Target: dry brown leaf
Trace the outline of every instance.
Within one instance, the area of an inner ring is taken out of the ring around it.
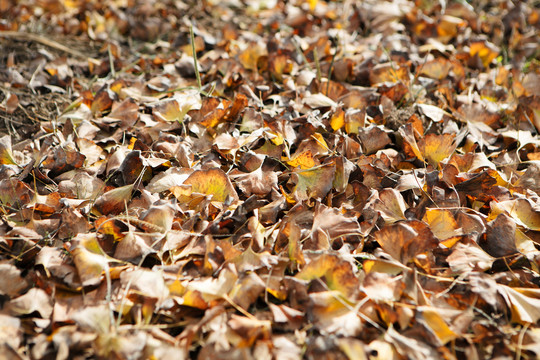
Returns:
[[[21,277],[21,271],[11,264],[7,263],[0,263],[0,294],[6,296],[15,297],[21,293],[29,284],[25,279]]]
[[[95,204],[94,202],[93,210],[102,215],[117,214],[123,212],[126,208],[131,198],[132,192],[134,187],[133,183],[125,186],[113,189],[105,193],[96,199]]]
[[[405,264],[412,260],[415,256],[435,248],[438,243],[427,225],[418,221],[408,221],[406,222],[400,222],[392,225],[388,225],[374,234],[375,239],[387,253],[395,259]]]
[[[7,308],[11,314],[16,316],[29,315],[35,312],[43,319],[48,319],[52,313],[53,309],[53,302],[51,298],[44,290],[37,288],[32,288],[25,294],[13,299],[8,303]]]

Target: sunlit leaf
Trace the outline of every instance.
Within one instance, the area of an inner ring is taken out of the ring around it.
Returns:
[[[432,208],[427,209],[425,214],[423,220],[430,225],[430,228],[435,236],[440,240],[444,240],[460,234],[459,230],[459,226],[453,215],[451,211],[446,209]]]
[[[98,242],[95,234],[87,234],[85,235],[80,235],[75,239],[77,245],[71,252],[80,279],[83,286],[92,286],[101,283],[102,272],[109,271],[109,263],[111,259],[104,252]]]
[[[48,319],[53,311],[52,300],[50,296],[42,289],[38,288],[32,288],[25,294],[17,297],[8,303],[7,310],[12,314],[16,316],[28,315],[37,312],[41,318]]]
[[[327,254],[329,255],[321,255],[310,262],[303,268],[301,272],[296,275],[296,278],[311,281],[317,279],[323,279],[330,290],[337,290],[347,297],[351,296],[357,291],[358,279],[354,274],[350,263],[341,259],[337,256]]]
[[[309,316],[314,319],[315,327],[322,332],[330,334],[334,334],[341,337],[356,337],[361,332],[363,325],[357,311],[348,306],[346,302],[341,298],[342,294],[337,291],[322,291],[312,293],[309,295],[313,308]]]
[[[427,307],[422,307],[420,313],[421,318],[434,333],[443,345],[453,340],[457,339],[460,336],[457,334],[450,328],[445,320],[438,312],[435,308]]]
[[[341,128],[345,125],[345,112],[341,109],[337,110],[332,116],[330,120],[330,124],[333,130],[336,131]]]
[[[16,165],[16,163],[13,157],[12,151],[11,148],[11,136],[7,135],[6,135],[0,138],[0,165]]]
[[[431,78],[440,80],[446,78],[452,67],[450,62],[444,58],[439,57],[435,59],[427,62],[421,66],[420,71],[421,74]]]
[[[293,178],[296,183],[294,190],[294,196],[300,200],[307,200],[311,198],[320,199],[324,197],[331,190],[336,167],[334,164],[327,164],[305,170],[295,171],[293,177]]]
[[[479,41],[471,43],[470,48],[470,56],[478,56],[482,62],[484,67],[488,67],[492,60],[494,60],[499,54],[499,50],[496,46],[491,43]]]
[[[229,178],[221,169],[214,168],[207,170],[198,170],[194,172],[184,181],[184,185],[191,185],[191,191],[208,195],[211,195],[213,201],[224,202],[228,199],[234,202],[238,200],[238,196]]]
[[[453,248],[453,252],[448,256],[447,260],[450,266],[450,269],[456,273],[462,274],[461,273],[473,271],[484,271],[490,269],[495,259],[476,244],[470,244],[466,245],[459,243]]]
[[[406,220],[405,213],[407,206],[405,202],[401,193],[393,189],[384,189],[379,192],[379,201],[375,203],[374,209],[380,211],[383,218],[387,223],[393,223],[402,220]]]
[[[504,212],[508,214],[518,225],[523,226],[529,229],[537,231],[540,230],[540,210],[537,205],[535,205],[527,199],[520,198],[515,200],[509,200],[491,203],[491,216],[495,216]]]
[[[312,108],[329,107],[336,107],[337,103],[325,95],[320,93],[315,93],[317,94],[312,94],[308,96],[304,97],[304,103],[310,107]]]
[[[440,122],[447,113],[440,108],[432,105],[426,104],[417,104],[417,106],[420,110],[422,114],[423,114],[430,119],[435,122]]]
[[[189,291],[196,291],[200,293],[204,301],[208,302],[220,298],[228,294],[233,288],[238,278],[237,275],[228,270],[222,270],[218,278],[208,278],[189,282],[185,288]],[[189,296],[187,292],[185,296]]]
[[[99,212],[97,213],[105,215],[112,214],[117,214],[125,210],[127,204],[130,200],[134,185],[130,184],[125,186],[113,189],[105,193],[96,199],[95,204],[94,202],[93,210]]]
[[[540,293],[539,289],[514,288],[503,285],[499,285],[499,292],[503,295],[511,310],[512,316],[512,320],[521,324],[532,323],[536,323],[540,318]]]
[[[404,284],[398,281],[388,273],[371,271],[366,276],[361,287],[362,291],[371,299],[375,301],[392,302],[400,299],[404,288]]]
[[[428,134],[418,142],[418,147],[421,152],[423,156],[428,162],[434,166],[438,166],[440,162],[449,157],[454,151],[457,145],[455,142],[455,135],[451,134],[435,135],[437,134]]]
[[[307,150],[295,156],[291,159],[287,161],[286,162],[291,166],[294,168],[299,167],[302,169],[309,169],[315,166],[315,162],[313,156],[313,155],[310,150]]]

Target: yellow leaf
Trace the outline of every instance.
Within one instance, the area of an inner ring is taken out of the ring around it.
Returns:
[[[182,298],[183,301],[181,303],[182,305],[196,308],[203,310],[208,308],[208,304],[206,302],[203,298],[200,292],[196,291],[191,291],[191,290],[186,292]]]
[[[307,150],[303,152],[293,157],[293,158],[286,162],[294,168],[299,167],[302,169],[309,169],[314,167],[315,163],[312,152],[309,150]]]
[[[110,218],[102,217],[96,220],[95,225],[99,233],[100,233],[112,236],[114,239],[114,241],[121,241],[125,237],[125,233],[122,230],[122,225],[121,221]]]
[[[330,124],[333,130],[336,131],[344,126],[345,122],[345,112],[341,109],[337,110],[332,116],[330,120]]]
[[[11,137],[8,135],[6,135],[1,138],[0,139],[0,165],[16,165],[16,163],[13,157],[11,150]]]
[[[309,5],[311,11],[313,11],[315,8],[318,2],[318,0],[306,0],[306,1]]]
[[[192,193],[192,191],[191,187],[185,186],[174,186],[169,189],[169,190],[179,201],[183,203],[189,201],[191,197]]]
[[[128,149],[131,150],[133,150],[136,142],[137,142],[137,138],[135,137],[131,137],[130,141],[128,145]]]
[[[278,133],[271,132],[272,135],[275,135],[275,137],[272,137],[270,140],[275,144],[273,145],[279,146],[283,144],[284,142],[284,138],[282,134]]]
[[[168,285],[169,293],[173,296],[181,296],[185,294],[186,289],[178,279],[175,280],[175,281]]]
[[[439,166],[439,163],[451,155],[454,151],[456,147],[454,134],[444,134],[440,135],[432,134],[428,134],[418,142],[418,148],[422,153],[424,157],[429,163],[435,167]]]
[[[248,46],[246,50],[245,50],[239,54],[238,58],[240,62],[246,69],[251,70],[257,70],[257,64],[260,57],[268,54],[266,47],[259,43],[253,43]]]
[[[451,330],[439,313],[434,309],[427,307],[423,307],[420,312],[423,319],[439,339],[443,345],[459,337],[455,332]]]
[[[493,59],[494,60],[499,54],[499,50],[493,44],[486,42],[481,41],[479,42],[475,42],[470,45],[470,56],[478,56],[482,62],[483,66],[487,68]]]
[[[452,237],[457,235],[457,231],[459,227],[453,215],[450,211],[446,209],[432,208],[428,208],[424,216],[423,221],[429,224],[431,230],[436,237],[441,240],[445,240]]]
[[[392,275],[397,275],[401,273],[405,270],[408,270],[408,268],[401,264],[397,262],[393,262],[385,260],[375,259],[377,260],[367,260],[363,262],[362,267],[366,274],[373,272],[377,272],[386,273]]]
[[[329,148],[321,133],[316,133],[310,136],[314,139],[316,139],[315,140],[319,146],[317,147],[321,148],[320,153],[325,153],[330,150],[329,149]]]

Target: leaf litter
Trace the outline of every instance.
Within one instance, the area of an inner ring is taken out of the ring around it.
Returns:
[[[1,81],[0,90],[0,204],[3,217],[0,226],[0,346],[5,358],[37,359],[100,358],[413,359],[535,358],[539,357],[540,161],[540,11],[534,1],[513,2],[375,1],[110,1],[8,1],[0,2]]]

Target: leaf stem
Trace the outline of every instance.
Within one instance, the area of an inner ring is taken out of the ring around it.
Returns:
[[[316,67],[316,73],[319,84],[321,83],[321,70],[320,65],[317,48],[315,47],[313,50],[313,54]]]

